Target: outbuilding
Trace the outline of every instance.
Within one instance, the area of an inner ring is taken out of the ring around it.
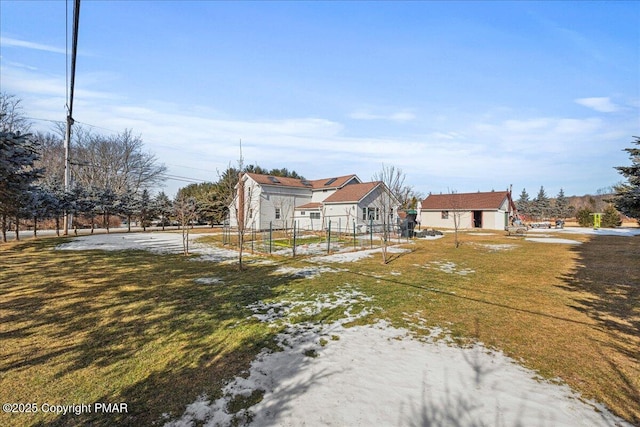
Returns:
[[[492,191],[488,192],[442,194],[431,194],[421,202],[420,215],[420,223],[422,228],[456,228],[456,221],[458,229],[480,229],[503,230],[509,224],[510,218],[514,216],[516,208],[509,191]]]

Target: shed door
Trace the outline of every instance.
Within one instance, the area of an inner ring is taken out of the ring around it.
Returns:
[[[482,211],[473,211],[473,227],[476,228],[482,228]]]

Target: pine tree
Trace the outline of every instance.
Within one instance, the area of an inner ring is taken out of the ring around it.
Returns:
[[[601,220],[602,227],[613,228],[621,225],[622,223],[619,212],[615,208],[613,205],[609,204],[604,210]]]
[[[564,219],[570,216],[571,209],[569,205],[569,200],[565,195],[563,189],[561,188],[556,198],[554,210],[554,214],[560,219]]]
[[[615,193],[614,204],[618,210],[629,217],[636,218],[640,225],[640,137],[635,136],[632,143],[638,145],[638,148],[628,148],[624,150],[629,153],[632,164],[631,166],[619,166],[615,168],[624,176],[627,178],[627,182],[614,186]]]
[[[518,200],[516,201],[516,205],[517,209],[520,214],[529,216],[531,214],[530,209],[531,205],[530,207],[531,201],[530,203],[528,192],[527,194],[526,189],[523,188]]]
[[[153,208],[156,213],[160,216],[160,222],[163,232],[167,222],[173,211],[172,202],[164,192],[160,192],[155,198],[153,202]]]
[[[153,217],[153,204],[149,193],[147,189],[144,189],[138,198],[137,203],[137,214],[141,223],[144,232],[146,228],[149,219]]]
[[[594,223],[594,219],[593,212],[590,208],[585,207],[578,210],[576,214],[576,218],[578,223],[581,227],[593,227]]]
[[[534,199],[531,204],[531,212],[533,216],[539,219],[544,219],[548,217],[550,213],[550,201],[542,185],[538,194]]]
[[[4,242],[6,242],[6,226],[8,217],[13,216],[16,224],[16,240],[19,240],[19,231],[18,227],[20,214],[28,204],[27,194],[31,186],[39,177],[43,170],[33,167],[38,158],[37,144],[31,139],[30,135],[10,132],[0,132],[0,215],[2,219],[1,228]]]

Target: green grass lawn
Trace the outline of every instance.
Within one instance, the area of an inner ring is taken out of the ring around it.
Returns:
[[[572,246],[534,243],[497,234],[493,236],[463,235],[461,248],[455,249],[452,236],[406,245],[412,251],[394,255],[391,263],[382,266],[380,255],[357,262],[338,265],[341,270],[311,279],[273,273],[280,267],[308,267],[304,259],[273,258],[274,264],[250,263],[242,273],[234,265],[195,261],[178,255],[161,255],[140,251],[53,251],[54,246],[65,240],[54,238],[0,245],[0,401],[75,405],[97,402],[126,402],[128,414],[57,415],[40,411],[35,414],[0,414],[0,425],[162,425],[164,413],[177,418],[202,393],[218,398],[226,381],[245,372],[254,356],[264,347],[275,349],[274,338],[279,331],[255,319],[247,305],[257,302],[312,298],[333,292],[347,284],[374,298],[370,304],[378,308],[357,323],[386,319],[396,326],[424,334],[424,327],[443,327],[461,346],[476,339],[503,352],[550,379],[560,378],[585,396],[606,403],[615,413],[636,424],[640,423],[640,368],[638,364],[640,343],[640,237],[579,236],[586,243]],[[341,317],[340,312],[303,316],[299,320],[327,321]],[[204,277],[220,279],[215,284],[202,284],[195,280]],[[515,244],[510,250],[496,249],[498,244]]]

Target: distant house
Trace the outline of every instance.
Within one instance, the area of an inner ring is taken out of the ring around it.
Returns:
[[[242,178],[244,186],[245,225],[252,229],[259,230],[289,228],[296,222],[300,230],[322,230],[328,227],[330,221],[333,230],[352,231],[354,224],[361,230],[372,224],[377,227],[384,222],[388,224],[396,224],[398,203],[382,182],[373,182],[363,183],[355,174],[315,180],[309,180],[279,177],[252,173],[244,173]],[[239,207],[237,194],[230,208],[230,225],[234,227],[238,224],[237,215]],[[383,211],[389,220],[383,222]]]
[[[457,228],[464,229],[478,228],[482,229],[503,230],[516,210],[510,191],[492,191],[490,192],[462,193],[430,195],[421,202],[420,219],[421,228],[455,228],[454,221],[454,214],[459,216],[460,221]]]

